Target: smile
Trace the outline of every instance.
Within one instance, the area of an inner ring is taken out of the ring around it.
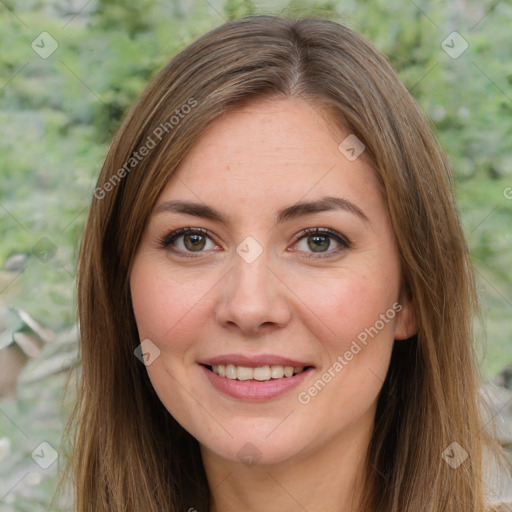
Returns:
[[[216,374],[227,379],[243,381],[249,380],[264,381],[268,381],[274,379],[280,379],[284,377],[291,377],[304,371],[304,367],[297,367],[277,365],[269,365],[256,367],[238,366],[231,364],[226,365],[213,365],[209,368]]]
[[[222,365],[218,364],[212,365],[200,364],[205,376],[214,389],[229,397],[246,401],[263,401],[275,398],[290,392],[298,386],[303,385],[304,380],[316,370],[313,366],[296,366],[268,365],[251,367],[231,364]]]

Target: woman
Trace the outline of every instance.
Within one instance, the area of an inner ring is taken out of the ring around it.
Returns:
[[[415,103],[388,62],[357,33],[333,21],[260,16],[231,21],[200,38],[171,60],[141,95],[114,138],[99,179],[81,246],[78,287],[82,363],[79,394],[73,425],[76,430],[74,457],[77,511],[340,511],[397,512],[482,511],[491,509],[485,490],[485,453],[499,454],[493,440],[485,431],[477,392],[479,383],[471,343],[471,322],[476,306],[474,282],[468,252],[455,208],[448,162]]]

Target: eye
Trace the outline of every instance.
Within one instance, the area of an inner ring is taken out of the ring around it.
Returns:
[[[329,257],[342,251],[350,247],[350,242],[340,234],[332,230],[325,228],[310,228],[303,231],[299,236],[296,243],[300,246],[300,242],[304,244],[301,250],[307,252],[310,250],[315,253],[308,256],[312,259]],[[329,250],[332,244],[332,240],[339,246],[333,250]],[[326,256],[320,254],[324,254],[325,252]],[[316,253],[318,256],[314,255]]]
[[[167,235],[160,240],[161,247],[170,248],[175,252],[182,253],[184,256],[195,257],[190,255],[190,253],[198,253],[203,252],[203,249],[209,249],[219,247],[212,242],[208,231],[201,228],[181,228]],[[214,247],[207,247],[207,241],[209,240]]]
[[[340,234],[335,231],[325,228],[310,228],[301,232],[296,240],[295,245],[303,243],[303,247],[298,250],[305,252],[311,250],[313,254],[308,255],[309,259],[329,257],[342,251],[350,247],[350,242]],[[160,244],[163,248],[168,248],[175,252],[187,257],[194,257],[192,253],[200,253],[219,246],[211,240],[211,236],[207,230],[200,228],[189,228],[181,228],[172,232],[159,240]],[[333,240],[338,244],[337,248],[330,250]],[[212,247],[207,247],[209,240]]]

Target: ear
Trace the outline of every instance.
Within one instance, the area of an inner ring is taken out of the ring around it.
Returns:
[[[394,338],[396,340],[401,340],[410,338],[418,333],[418,324],[415,304],[413,298],[408,290],[402,289],[399,300],[397,301],[401,308],[398,312],[396,319]]]

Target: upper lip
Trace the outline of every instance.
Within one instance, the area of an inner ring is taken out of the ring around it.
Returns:
[[[225,365],[232,364],[236,366],[242,366],[255,368],[257,367],[277,365],[281,366],[300,367],[313,366],[311,363],[292,359],[276,355],[267,354],[255,355],[228,354],[217,356],[200,361],[200,364],[212,366],[215,365]]]

